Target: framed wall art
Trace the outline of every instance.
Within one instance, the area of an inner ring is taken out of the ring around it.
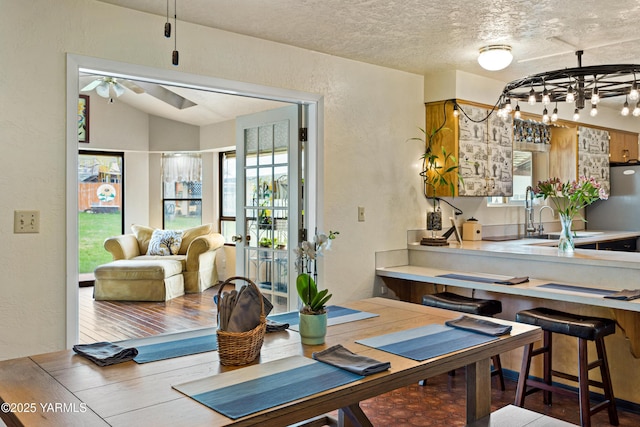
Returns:
[[[89,123],[89,105],[90,97],[87,95],[79,95],[78,104],[78,142],[83,143],[89,143],[89,132],[90,128]]]

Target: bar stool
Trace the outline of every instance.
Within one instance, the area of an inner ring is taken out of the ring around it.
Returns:
[[[502,306],[499,300],[480,299],[472,297],[468,297],[445,291],[433,294],[424,295],[422,299],[422,304],[428,306],[450,310],[471,314],[486,316],[490,317],[494,315],[502,312]],[[491,373],[492,376],[498,375],[500,384],[501,391],[505,390],[504,378],[499,354],[492,357],[493,369]],[[425,380],[421,380],[420,385],[424,385]],[[448,374],[454,375],[455,371],[452,371]]]
[[[526,395],[542,390],[544,403],[550,405],[552,392],[568,395],[578,394],[579,398],[581,427],[591,427],[591,415],[607,408],[610,424],[618,426],[618,417],[612,387],[604,341],[604,337],[615,333],[615,321],[606,318],[590,317],[566,313],[546,308],[536,308],[521,311],[516,314],[516,321],[542,327],[543,333],[543,346],[533,351],[533,343],[525,346],[521,369],[516,392],[515,405],[523,407]],[[552,333],[557,333],[578,338],[578,376],[552,370]],[[528,378],[532,357],[543,354],[543,381]],[[604,390],[605,400],[591,407],[589,399],[589,384]],[[551,384],[553,375],[579,383],[578,392]],[[595,341],[598,357],[596,361],[589,363],[587,355],[587,341]],[[600,368],[602,381],[589,380],[588,372],[596,367]],[[527,390],[527,385],[532,388]]]

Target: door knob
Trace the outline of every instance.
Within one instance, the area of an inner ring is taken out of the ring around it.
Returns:
[[[232,241],[234,242],[238,242],[242,241],[243,238],[242,235],[233,235],[232,237]]]

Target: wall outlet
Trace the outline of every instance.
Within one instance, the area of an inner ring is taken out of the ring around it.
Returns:
[[[36,210],[15,210],[14,213],[14,233],[39,233],[40,225],[40,212]]]

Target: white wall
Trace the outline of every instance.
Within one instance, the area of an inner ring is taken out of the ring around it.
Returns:
[[[94,94],[89,93],[90,99],[90,112],[89,116],[90,132],[89,143],[78,144],[81,149],[95,149],[114,150],[147,151],[149,144],[149,115],[116,100],[111,104],[103,98]]]
[[[146,225],[150,223],[149,218],[150,207],[149,200],[149,154],[145,152],[125,152],[125,166],[124,183],[125,181],[124,230],[126,234],[131,232],[130,225],[135,224]]]
[[[167,119],[155,116],[149,116],[149,151],[200,151],[200,127]]]
[[[0,236],[9,250],[0,259],[1,278],[0,321],[4,328],[0,338],[0,359],[57,350],[65,348],[66,238],[66,217],[76,212],[66,212],[66,53],[72,53],[159,68],[174,69],[170,62],[171,45],[158,30],[166,19],[89,0],[34,0],[27,2],[2,0],[0,19],[0,50],[9,61],[0,80],[0,137],[3,149],[3,167],[0,173]],[[342,231],[332,250],[325,258],[325,273],[322,281],[331,288],[336,302],[371,296],[374,277],[374,252],[405,246],[406,230],[421,227],[426,205],[421,194],[417,169],[421,148],[404,140],[417,134],[417,127],[424,124],[423,77],[180,22],[180,69],[184,72],[314,93],[324,95],[324,227]],[[41,232],[32,236],[12,233],[13,210],[34,209],[41,210]],[[153,177],[158,168],[151,154],[149,163],[150,197],[157,189]],[[367,207],[367,222],[357,223],[357,205]],[[150,214],[149,223],[158,226],[158,218]]]

